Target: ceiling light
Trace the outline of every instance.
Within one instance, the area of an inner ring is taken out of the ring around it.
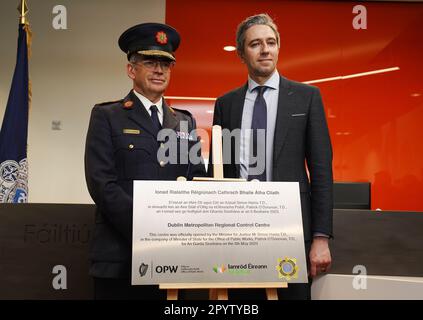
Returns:
[[[166,99],[181,100],[190,100],[207,101],[214,101],[218,98],[208,97],[194,97],[176,96],[167,96],[163,97]]]
[[[225,51],[232,52],[230,51],[235,51],[236,49],[236,47],[232,46],[226,46],[223,48]]]
[[[341,80],[349,79],[359,77],[367,76],[376,74],[389,72],[401,70],[400,69],[399,67],[393,67],[391,68],[381,69],[377,70],[359,73],[352,74],[348,75],[331,77],[330,78],[316,79],[318,80],[305,81],[304,83],[308,84],[324,82],[330,81]]]

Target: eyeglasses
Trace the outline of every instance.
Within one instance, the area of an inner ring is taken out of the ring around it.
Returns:
[[[158,60],[143,60],[138,63],[135,63],[135,65],[141,65],[147,69],[148,70],[152,71],[155,70],[160,64],[160,68],[165,72],[169,71],[170,69],[174,67],[175,63],[174,61]]]

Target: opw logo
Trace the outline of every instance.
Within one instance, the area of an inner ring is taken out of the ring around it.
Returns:
[[[158,273],[176,273],[178,269],[178,266],[172,265],[159,265],[155,267],[155,272]]]

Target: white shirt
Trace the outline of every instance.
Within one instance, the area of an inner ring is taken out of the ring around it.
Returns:
[[[278,72],[276,69],[273,74],[263,85],[268,87],[264,92],[263,96],[266,102],[267,112],[266,150],[266,181],[272,181],[273,163],[273,145],[278,103],[279,95],[279,87],[280,77]],[[246,93],[242,116],[240,150],[240,177],[248,179],[249,157],[250,135],[248,134],[251,127],[255,101],[258,93],[255,88],[260,85],[249,77],[248,78],[248,89]]]
[[[133,90],[134,93],[140,101],[145,108],[151,117],[151,112],[150,107],[153,105],[157,106],[158,112],[158,118],[160,122],[161,125],[163,125],[163,98],[162,98],[156,103],[151,102],[151,101],[139,93],[135,90]]]

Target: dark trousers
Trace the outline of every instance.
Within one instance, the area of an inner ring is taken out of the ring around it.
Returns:
[[[94,277],[94,290],[95,300],[166,300],[166,290],[160,290],[158,285],[154,286],[150,285],[142,285],[132,286],[129,278],[120,279],[106,278],[100,278]]]

